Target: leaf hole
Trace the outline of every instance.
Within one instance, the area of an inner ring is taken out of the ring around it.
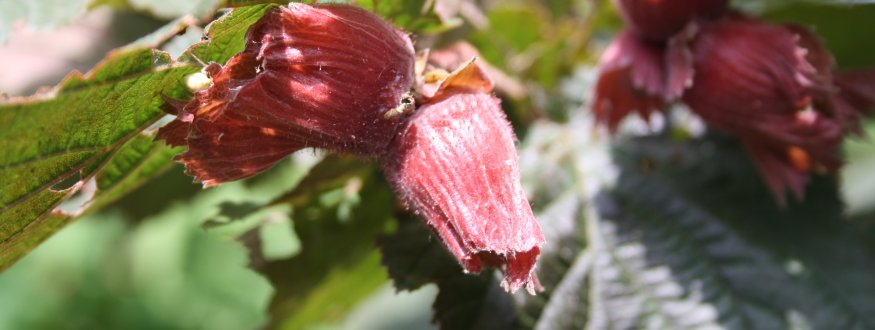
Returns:
[[[56,207],[53,212],[59,213],[70,216],[79,216],[89,207],[97,191],[97,184],[95,178],[92,177],[81,185],[81,187],[68,199]]]

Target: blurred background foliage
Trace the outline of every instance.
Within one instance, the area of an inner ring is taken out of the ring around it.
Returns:
[[[441,49],[464,39],[478,49],[483,59],[496,69],[497,92],[518,134],[524,185],[547,238],[538,272],[547,291],[535,297],[504,294],[491,272],[466,276],[414,217],[397,206],[379,171],[370,162],[303,151],[256,178],[203,191],[170,162],[156,169],[152,180],[131,185],[136,190],[72,223],[0,275],[0,329],[432,329],[432,317],[445,329],[572,328],[685,328],[715,326],[730,328],[874,328],[875,292],[875,174],[875,144],[863,137],[846,141],[847,164],[841,176],[818,178],[809,188],[808,199],[783,211],[774,206],[752,165],[732,140],[711,134],[698,137],[688,116],[672,117],[670,127],[645,138],[632,122],[623,137],[613,142],[590,130],[590,120],[583,110],[589,100],[598,56],[622,24],[608,0],[418,0],[414,1],[354,0],[415,34],[418,48]],[[0,1],[0,87],[6,94],[25,95],[58,81],[71,69],[88,70],[110,49],[128,44],[160,28],[174,36],[160,46],[176,58],[200,39],[206,24],[222,14],[218,7],[250,5],[267,1],[165,0]],[[833,1],[738,0],[733,5],[773,20],[812,25],[844,68],[875,66],[875,5]],[[63,51],[41,51],[46,43],[69,42]],[[875,131],[875,119],[864,124],[870,137]]]

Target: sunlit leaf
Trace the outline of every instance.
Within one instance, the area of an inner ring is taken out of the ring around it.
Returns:
[[[8,251],[11,238],[21,242],[19,235],[31,235],[29,226],[45,227],[38,221],[47,221],[46,215],[59,203],[84,185],[92,177],[105,184],[111,179],[103,178],[101,174],[111,158],[119,149],[162,115],[161,107],[165,97],[184,98],[189,93],[183,82],[186,75],[198,71],[196,67],[172,65],[166,53],[145,49],[136,49],[112,54],[87,75],[70,75],[52,95],[40,95],[27,99],[16,99],[0,104],[0,173],[7,183],[0,187],[0,250]],[[29,247],[16,243],[15,251],[26,251]]]
[[[131,46],[113,52],[86,75],[72,73],[51,92],[30,97],[7,100],[0,104],[0,172],[9,184],[0,185],[0,269],[5,267],[84,210],[88,205],[103,206],[170,164],[169,157],[179,150],[168,149],[140,132],[163,116],[162,108],[167,98],[183,99],[191,95],[184,83],[186,76],[200,70],[200,65],[175,63],[166,52]],[[236,51],[227,48],[242,48],[244,31],[263,11],[263,7],[239,9],[218,22],[210,30],[211,39],[195,46],[191,52],[204,55],[211,54],[211,59],[224,60]],[[167,29],[157,32],[156,37],[142,39],[137,45],[154,47],[168,38],[185,23],[175,22]],[[79,209],[59,208],[49,216],[60,203],[80,190],[84,193],[94,193],[94,201],[86,195]]]

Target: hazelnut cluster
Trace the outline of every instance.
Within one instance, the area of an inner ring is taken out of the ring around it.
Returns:
[[[188,173],[207,186],[249,177],[264,171],[294,151],[312,147],[378,160],[401,199],[425,220],[467,272],[480,272],[486,265],[504,270],[503,287],[513,293],[524,286],[531,294],[540,289],[534,269],[544,239],[521,186],[513,132],[492,90],[492,82],[473,60],[437,78],[423,79],[416,69],[416,56],[409,36],[368,11],[349,5],[313,5],[293,3],[271,9],[247,31],[245,49],[223,66],[211,65],[206,69],[213,83],[188,102],[175,103],[176,120],[160,129],[158,137],[171,145],[188,147],[176,159],[186,165]]]
[[[779,204],[784,204],[788,189],[798,199],[803,199],[805,187],[811,173],[834,173],[841,165],[840,144],[845,134],[859,131],[859,120],[875,105],[875,70],[837,72],[834,59],[815,34],[805,27],[789,24],[773,24],[730,10],[726,0],[615,0],[628,26],[605,51],[602,57],[593,108],[597,121],[613,131],[625,116],[635,112],[646,119],[653,113],[664,110],[671,102],[684,102],[712,128],[737,137],[756,164]]]

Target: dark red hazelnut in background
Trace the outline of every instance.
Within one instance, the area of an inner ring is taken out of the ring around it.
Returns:
[[[665,41],[680,31],[691,21],[698,17],[710,18],[718,16],[726,11],[728,7],[729,0],[613,0],[628,25],[639,35],[655,41]]]
[[[436,233],[466,271],[478,273],[486,266],[501,268],[506,275],[501,285],[511,293],[524,286],[532,294],[540,289],[534,269],[544,239],[521,185],[514,135],[497,99],[489,93],[492,87],[485,74],[471,62],[465,67],[452,74],[441,84],[436,93],[409,118],[392,143],[390,151],[383,163],[387,177],[406,204],[418,213]]]
[[[734,15],[702,25],[701,30],[689,45],[694,59],[694,82],[684,95],[683,100],[712,127],[736,135],[749,151],[779,202],[783,203],[786,189],[801,199],[810,172],[833,172],[841,166],[840,147],[844,132],[857,126],[856,120],[871,106],[865,99],[847,102],[833,82],[832,71],[833,61],[830,54],[810,32],[797,26],[773,25],[750,18]],[[844,87],[846,94],[854,94],[855,88]]]
[[[654,112],[661,110],[665,104],[663,96],[665,87],[664,52],[664,47],[660,45],[651,43],[637,37],[631,32],[627,30],[620,33],[602,55],[599,66],[599,75],[596,85],[593,106],[596,121],[601,124],[606,125],[611,131],[615,131],[621,120],[631,113],[636,113],[646,120]]]
[[[630,27],[619,34],[602,56],[593,109],[596,121],[614,131],[624,117],[634,112],[646,118],[670,102],[682,100],[711,127],[738,137],[753,159],[779,204],[784,204],[788,190],[801,200],[810,173],[833,173],[841,166],[840,143],[847,132],[860,132],[859,121],[875,105],[875,70],[853,71],[834,73],[835,60],[816,35],[806,28],[795,25],[773,25],[727,10],[728,1],[630,0],[614,0]]]
[[[187,146],[188,150],[175,158],[186,165],[188,173],[209,186],[254,175],[268,168],[287,155],[303,148],[313,147],[371,157],[384,153],[401,119],[384,114],[402,103],[413,84],[414,52],[409,37],[372,13],[351,5],[312,5],[292,3],[285,7],[271,9],[248,31],[246,49],[212,74],[212,85],[207,89],[196,93],[194,99],[177,110],[178,119],[161,129],[159,136],[170,144]]]

